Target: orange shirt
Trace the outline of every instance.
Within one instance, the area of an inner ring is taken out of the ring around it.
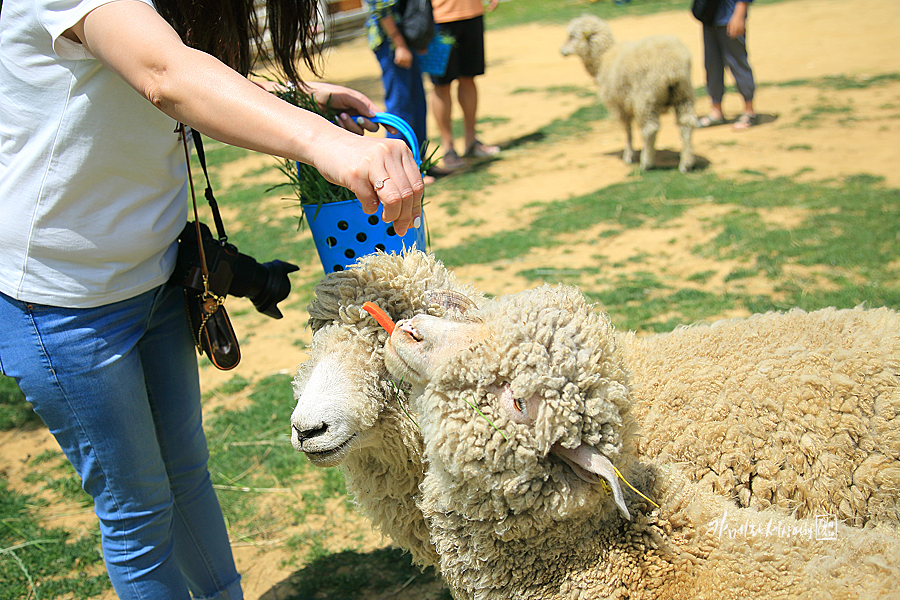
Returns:
[[[484,7],[481,0],[432,0],[434,19],[436,23],[443,23],[459,21],[476,17],[484,14]]]

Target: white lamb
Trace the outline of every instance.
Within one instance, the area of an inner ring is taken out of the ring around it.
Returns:
[[[544,287],[493,301],[467,322],[420,315],[397,323],[384,354],[391,372],[414,382],[423,391],[412,400],[419,410],[427,468],[420,505],[441,559],[441,570],[457,598],[540,598],[544,599],[643,598],[886,598],[900,595],[900,541],[894,528],[857,529],[829,519],[795,519],[780,512],[736,508],[731,501],[689,481],[677,466],[637,455],[638,428],[632,417],[626,370],[607,316],[595,312],[575,289]],[[619,482],[627,480],[643,493],[634,495]]]
[[[646,170],[654,167],[656,138],[659,128],[659,117],[670,108],[674,109],[682,142],[679,169],[684,174],[696,163],[692,147],[692,133],[696,123],[693,88],[691,84],[691,54],[686,45],[674,36],[654,36],[633,42],[616,43],[608,24],[595,16],[585,15],[571,20],[567,29],[568,38],[561,48],[562,56],[579,55],[587,71],[597,84],[599,97],[614,118],[620,121],[626,132],[626,142],[623,159],[629,164],[635,162],[632,140],[632,121],[636,122],[643,140],[640,162],[641,169]]]
[[[424,473],[421,438],[412,415],[405,414],[406,391],[392,381],[385,368],[382,355],[387,334],[362,307],[366,301],[374,302],[393,319],[407,318],[419,313],[442,315],[459,313],[482,297],[469,286],[460,285],[438,260],[419,251],[400,254],[377,254],[363,257],[348,270],[327,274],[316,287],[315,297],[308,308],[313,336],[309,360],[301,364],[293,382],[296,405],[291,418],[292,443],[316,467],[342,466],[348,490],[374,527],[411,553],[414,562],[423,566],[436,564],[438,558],[429,540],[428,529],[415,503]]]

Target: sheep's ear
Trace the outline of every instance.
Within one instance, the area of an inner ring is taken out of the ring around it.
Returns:
[[[597,449],[591,446],[583,444],[574,449],[565,448],[558,444],[554,444],[550,452],[555,454],[569,464],[580,478],[590,483],[597,484],[601,483],[601,476],[611,489],[614,502],[625,518],[630,520],[630,514],[625,504],[624,497],[618,478],[616,470],[610,460]]]
[[[425,298],[428,305],[435,305],[445,310],[453,309],[464,315],[477,309],[476,303],[463,294],[454,290],[444,289],[435,289],[425,291]]]

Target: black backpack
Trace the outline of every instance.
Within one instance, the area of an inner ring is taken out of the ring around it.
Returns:
[[[410,49],[415,50],[425,50],[435,36],[435,24],[430,0],[399,0],[395,6],[400,16],[399,29]]]
[[[716,13],[720,3],[720,0],[693,0],[691,10],[694,17],[701,22],[707,25],[714,25]]]

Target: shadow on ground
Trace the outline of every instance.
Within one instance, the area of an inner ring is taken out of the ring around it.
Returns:
[[[676,151],[668,149],[658,149],[656,153],[654,169],[663,170],[677,170],[680,160],[680,151]],[[692,171],[698,171],[707,169],[711,164],[709,160],[701,155],[695,155],[695,161]],[[604,155],[622,160],[623,150],[604,153]],[[633,166],[638,173],[640,157],[640,150],[636,150]]]
[[[315,559],[261,595],[258,600],[452,600],[451,594],[433,568],[422,570],[412,564],[410,554],[395,548],[385,548],[366,553],[346,551]]]

